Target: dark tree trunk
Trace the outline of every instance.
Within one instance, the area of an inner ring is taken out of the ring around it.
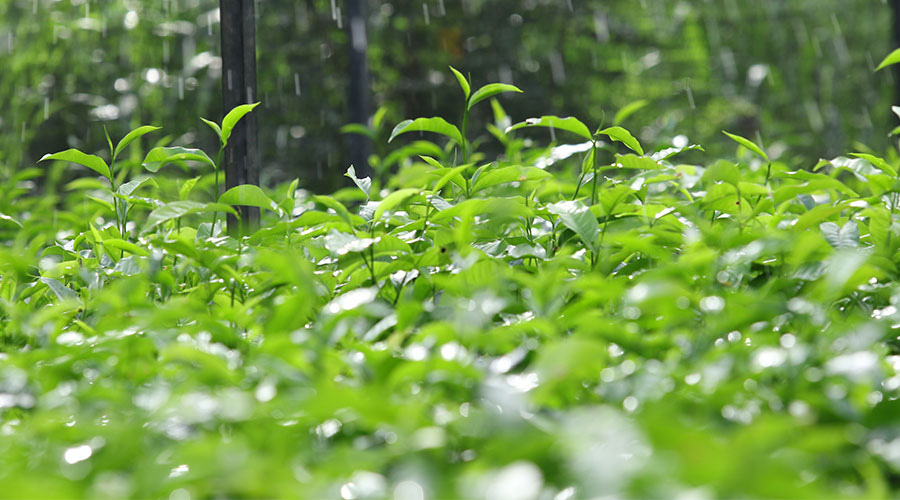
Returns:
[[[347,29],[350,41],[349,45],[348,74],[349,78],[348,93],[349,122],[366,125],[371,114],[370,105],[370,99],[369,72],[367,60],[366,0],[347,0],[345,5],[348,18]],[[368,159],[371,152],[372,145],[369,138],[359,134],[348,134],[350,163],[354,165],[359,176],[373,176]]]
[[[223,106],[223,116],[236,106],[255,102],[257,98],[254,0],[220,0]],[[226,147],[224,158],[226,189],[245,184],[259,185],[259,155],[257,137],[257,121],[255,112],[245,115],[234,129]],[[240,224],[234,216],[228,215],[228,233],[234,235],[245,233],[259,225],[259,207],[238,207],[241,218]]]

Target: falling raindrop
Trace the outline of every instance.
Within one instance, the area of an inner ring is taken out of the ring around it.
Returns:
[[[567,0],[567,7],[569,11],[570,12],[574,12],[574,8],[573,5],[572,0]]]
[[[44,101],[44,111],[43,116],[44,114],[44,120],[47,120],[49,116],[49,112],[50,106],[49,99],[50,98],[45,96]]]
[[[696,107],[692,91],[690,86],[689,85],[685,87],[685,90],[688,98],[690,107],[693,111]]]
[[[23,122],[21,126],[21,141],[24,143],[26,139],[26,124]]]
[[[233,89],[233,75],[231,70],[226,71],[227,78],[226,76],[227,86],[230,91],[231,90]]]
[[[183,100],[184,98],[184,81],[183,77],[179,76],[177,82],[178,92],[178,96],[179,100]]]
[[[438,11],[440,16],[444,16],[446,15],[446,11],[444,3],[444,0],[439,0],[438,5],[439,7]]]
[[[342,29],[342,17],[341,8],[337,7],[336,11],[337,17],[336,22],[337,20],[337,25],[338,29]]]
[[[39,0],[33,0],[32,11],[33,14],[37,14],[38,9],[39,5]]]
[[[302,95],[301,94],[300,81],[299,74],[295,72],[294,77],[295,93],[298,96]]]
[[[336,0],[331,0],[330,5],[331,5],[331,9],[332,19],[336,21],[338,18],[338,12],[336,4]]]
[[[423,3],[424,20],[426,25],[430,25],[430,20],[429,11],[427,3]]]

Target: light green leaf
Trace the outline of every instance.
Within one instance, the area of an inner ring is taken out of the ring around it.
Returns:
[[[433,192],[438,192],[451,181],[459,187],[464,188],[465,186],[465,180],[461,174],[468,168],[472,167],[472,164],[467,164],[452,168],[442,168],[434,170],[428,173],[442,176],[440,178],[433,187]]]
[[[826,222],[819,225],[826,240],[830,244],[837,249],[844,249],[857,248],[859,245],[859,231],[856,221],[850,220],[841,227],[832,222]]]
[[[466,101],[469,99],[471,90],[470,85],[468,81],[464,75],[450,65],[450,69],[458,80],[459,84],[463,91]]]
[[[321,195],[312,197],[313,201],[333,210],[352,227],[353,225],[350,212],[348,210],[344,205],[330,196]]]
[[[536,167],[516,166],[509,166],[486,171],[479,176],[472,188],[473,192],[493,186],[511,182],[521,182],[539,180],[551,177],[550,173]]]
[[[657,161],[666,160],[670,158],[675,155],[679,154],[686,151],[696,150],[697,151],[705,152],[705,150],[699,145],[694,144],[683,147],[673,147],[664,149],[654,153],[649,156]]]
[[[763,149],[751,141],[743,137],[723,131],[724,134],[733,140],[737,142],[748,149],[762,157],[766,162],[770,162],[769,158],[763,150]]]
[[[200,119],[206,124],[215,132],[221,143],[222,139],[222,131],[220,127],[217,123],[214,122],[201,117]]]
[[[551,213],[559,216],[561,222],[569,229],[576,233],[589,251],[596,252],[599,242],[599,224],[597,219],[588,208],[578,201],[565,201],[547,205],[547,210]]]
[[[392,132],[388,142],[390,142],[397,136],[404,133],[413,132],[430,132],[440,134],[450,138],[460,144],[464,141],[458,128],[439,117],[432,117],[430,118],[418,118],[414,120],[405,120],[397,125]]]
[[[104,247],[119,250],[146,257],[150,255],[148,251],[131,242],[120,239],[111,238],[113,239],[105,239],[101,242]]]
[[[898,174],[895,168],[889,164],[883,159],[870,154],[858,153],[851,153],[851,157],[852,156],[866,160],[882,171],[894,177],[896,177]]]
[[[403,204],[408,198],[420,193],[420,190],[415,188],[404,188],[396,191],[390,194],[380,202],[373,216],[374,221],[380,220],[383,214],[386,212],[392,211]]]
[[[206,153],[198,149],[178,147],[157,147],[149,151],[142,163],[143,167],[151,172],[156,172],[165,165],[176,161],[195,161],[203,163],[215,169],[215,162],[206,155]]]
[[[613,126],[599,131],[598,134],[606,135],[611,139],[622,143],[630,149],[641,155],[645,154],[639,142],[632,135],[628,130],[618,126]]]
[[[246,104],[237,106],[230,111],[223,119],[221,129],[221,141],[223,146],[227,144],[234,127],[236,126],[240,119],[257,107],[261,103],[257,102],[252,104]]]
[[[111,178],[109,167],[104,160],[97,156],[86,154],[76,149],[70,149],[57,153],[44,155],[39,161],[53,160],[64,161],[78,164],[89,168],[109,179]]]
[[[358,178],[356,175],[355,167],[351,164],[344,175],[349,178],[355,183],[357,187],[365,193],[367,200],[370,199],[370,194],[371,186],[372,182],[370,177]]]
[[[142,126],[129,132],[116,146],[113,154],[113,158],[116,158],[130,143],[148,133],[161,129],[161,127],[151,126]]]
[[[128,197],[129,196],[138,189],[144,185],[151,185],[158,188],[159,187],[155,180],[151,177],[147,177],[142,179],[137,180],[133,180],[123,184],[117,189],[116,193],[122,196]]]
[[[78,294],[74,291],[64,285],[64,284],[57,280],[52,278],[41,277],[40,281],[46,285],[57,297],[61,301],[78,300]]]
[[[618,125],[622,123],[626,118],[644,107],[649,104],[649,101],[641,99],[627,104],[618,111],[615,115],[613,119],[613,125]]]
[[[736,186],[737,186],[740,181],[741,176],[738,168],[735,164],[722,160],[721,160],[707,167],[701,179],[705,182],[722,182]]]
[[[110,201],[100,198],[89,195],[86,195],[85,198],[95,202],[106,208],[111,212],[115,212],[115,207]]]
[[[19,221],[12,217],[1,212],[0,213],[0,221],[5,221],[10,222],[16,225],[21,228],[23,226]]]
[[[483,100],[498,94],[506,92],[513,92],[522,93],[522,90],[512,85],[497,83],[494,83],[483,86],[472,94],[467,105],[467,109],[471,109],[474,105]]]
[[[192,190],[200,179],[199,175],[198,177],[186,180],[182,185],[179,190],[179,200],[186,200]]]
[[[900,62],[900,48],[894,50],[880,62],[874,71],[878,71],[886,67]]]
[[[229,205],[217,203],[203,203],[187,200],[168,203],[152,211],[148,216],[146,224],[141,233],[148,232],[160,225],[171,220],[193,214],[215,212],[226,212],[239,217],[239,214]]]
[[[218,203],[222,204],[242,206],[251,206],[269,210],[278,213],[279,211],[277,204],[263,192],[259,186],[248,184],[243,184],[231,188],[220,196]]]
[[[558,130],[564,130],[578,135],[588,140],[594,140],[587,126],[575,117],[566,117],[562,118],[555,116],[546,115],[539,118],[529,118],[522,122],[517,123],[507,128],[505,132],[508,133],[521,128],[539,126],[552,128]]]
[[[365,136],[375,141],[377,135],[375,131],[362,124],[358,123],[348,123],[340,128],[341,133],[350,134],[357,134]]]
[[[646,170],[657,170],[661,168],[658,162],[651,157],[639,156],[631,154],[625,155],[616,155],[617,164],[620,168]]]

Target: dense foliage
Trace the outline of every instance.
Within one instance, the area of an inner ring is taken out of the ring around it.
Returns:
[[[47,156],[42,164],[86,174],[60,188],[60,196],[30,196],[28,179],[40,174],[37,168],[23,170],[1,187],[8,195],[0,205],[0,497],[187,497],[499,498],[672,497],[683,494],[724,497],[884,497],[900,479],[900,436],[895,417],[900,386],[897,204],[899,159],[861,151],[821,162],[811,169],[771,159],[758,144],[731,133],[738,159],[710,159],[696,144],[663,145],[653,152],[620,125],[627,111],[598,128],[571,117],[544,116],[513,123],[499,102],[518,88],[496,83],[479,88],[453,70],[465,98],[459,117],[479,108],[494,117],[485,127],[433,117],[400,122],[389,136],[395,152],[410,151],[404,140],[433,142],[431,155],[411,158],[386,184],[346,171],[356,186],[324,197],[298,188],[296,182],[267,191],[245,185],[218,195],[218,155],[175,145],[139,151],[156,127],[139,127],[97,157],[73,149]],[[233,205],[256,205],[265,211],[261,228],[247,235],[226,235],[221,221]],[[232,127],[254,106],[242,106],[205,131],[224,148]],[[489,136],[503,144],[503,153],[490,159],[478,147]]]
[[[635,0],[411,1],[368,0],[368,54],[372,88],[372,114],[384,106],[389,123],[428,113],[459,120],[454,102],[456,81],[445,71],[448,64],[487,81],[500,81],[528,89],[528,95],[510,97],[507,103],[525,117],[552,111],[597,123],[606,114],[637,101],[645,104],[629,125],[636,138],[653,145],[683,134],[717,156],[727,154],[730,142],[718,132],[723,128],[753,139],[765,137],[772,158],[802,156],[808,162],[838,155],[859,140],[881,151],[888,145],[882,132],[889,127],[893,83],[889,72],[872,73],[873,61],[890,49],[890,6],[885,2],[866,0],[759,0],[751,2],[696,0]],[[0,83],[5,108],[0,118],[0,179],[9,179],[12,170],[28,167],[45,153],[74,147],[92,153],[103,149],[103,125],[119,137],[142,123],[166,123],[164,133],[153,140],[213,148],[196,117],[221,115],[218,0],[7,0],[0,3]],[[347,122],[348,23],[345,0],[257,0],[259,95],[266,113],[259,115],[264,181],[273,183],[301,177],[303,187],[321,194],[336,189],[347,166],[346,139],[339,129]],[[387,129],[381,129],[372,149],[384,157]],[[474,110],[478,120],[490,120],[488,107]],[[491,142],[484,151],[499,152]]]

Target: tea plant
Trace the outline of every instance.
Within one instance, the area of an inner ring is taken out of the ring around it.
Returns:
[[[298,188],[299,181],[267,191],[246,185],[218,194],[218,160],[194,148],[152,148],[142,164],[154,177],[141,178],[130,193],[102,159],[71,151],[52,158],[86,165],[107,179],[114,204],[87,205],[69,195],[56,212],[5,204],[0,224],[12,224],[33,242],[3,231],[0,265],[0,497],[216,496],[386,498],[550,498],[715,496],[720,497],[882,497],[898,482],[900,434],[893,418],[900,395],[898,262],[898,158],[862,151],[804,168],[738,135],[736,158],[710,159],[698,145],[648,150],[618,121],[594,131],[575,117],[542,116],[513,123],[496,99],[487,132],[504,146],[504,154],[489,162],[474,139],[468,113],[477,102],[517,88],[492,83],[472,93],[469,80],[453,69],[465,97],[458,126],[438,117],[401,121],[389,139],[423,131],[419,146],[441,154],[406,157],[384,187],[347,169],[354,187],[323,196]],[[250,204],[264,209],[262,227],[248,235],[226,236],[206,215]],[[189,200],[201,178],[182,180],[156,174],[163,165],[183,160],[213,168],[212,202]],[[229,114],[217,130],[223,149],[228,139]],[[143,199],[132,196],[141,185],[159,197]],[[546,146],[536,132],[548,129],[553,140]],[[128,235],[125,216],[141,228]],[[161,193],[178,193],[175,201],[162,201]],[[581,144],[557,144],[568,135]]]

